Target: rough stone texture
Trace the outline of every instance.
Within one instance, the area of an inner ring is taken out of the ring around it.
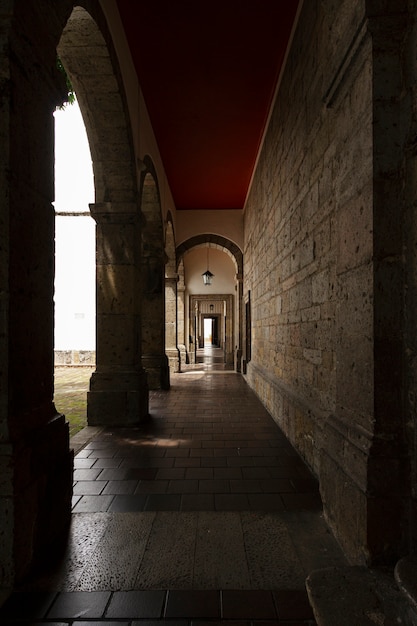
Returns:
[[[304,589],[306,577],[311,567],[317,569],[325,564],[335,567],[347,566],[339,547],[328,531],[324,520],[315,513],[297,511],[294,515],[278,512],[271,514],[256,512],[203,512],[151,511],[147,512],[99,513],[74,513],[68,547],[60,569],[37,577],[35,582],[28,583],[33,591],[109,591],[140,589],[211,589],[260,589],[265,590],[288,589]],[[294,516],[301,533],[295,532]]]
[[[161,208],[156,175],[150,160],[147,166],[148,170],[143,177],[141,199],[142,226],[141,269],[141,296],[142,330],[141,345],[143,365],[147,373],[149,389],[169,389],[169,368],[168,359],[165,353],[165,304],[164,267],[165,263]]]
[[[395,573],[395,579],[399,588],[402,592],[408,603],[409,607],[409,611],[414,617],[415,622],[417,623],[417,558],[415,555],[411,555],[400,560],[396,565],[394,575]]]
[[[410,111],[401,83],[401,51],[405,40],[407,15],[405,4],[367,6],[347,0],[337,4],[330,1],[304,3],[246,207],[244,297],[251,300],[252,329],[251,360],[247,367],[248,381],[319,478],[326,515],[349,557],[357,563],[394,560],[404,548],[407,524],[406,501],[410,494],[401,408],[403,298],[401,209],[403,189],[401,159]],[[407,121],[401,129],[397,123],[402,114]],[[380,518],[390,519],[382,526]]]
[[[410,613],[409,608],[405,599],[400,592],[392,576],[385,572],[358,567],[344,568],[336,568],[332,567],[314,572],[307,578],[306,585],[310,601],[313,608],[315,618],[319,626],[353,626],[379,626],[399,624],[406,626],[414,626],[416,622],[416,614]]]
[[[90,206],[92,214],[97,224],[96,232],[97,258],[97,349],[96,353],[97,367],[91,378],[88,396],[87,413],[89,425],[134,423],[148,419],[148,391],[145,372],[142,367],[140,349],[140,293],[138,289],[140,262],[134,243],[139,237],[139,218],[138,207],[134,204],[103,203]]]

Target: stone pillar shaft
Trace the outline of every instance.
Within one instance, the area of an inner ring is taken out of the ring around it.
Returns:
[[[138,210],[134,203],[102,203],[89,205],[96,224],[97,298],[97,327],[96,370],[91,379],[88,397],[88,421],[89,425],[108,424],[129,424],[145,420],[148,416],[148,390],[145,372],[141,363],[140,277],[139,267],[140,257],[138,247],[140,228]]]
[[[169,362],[170,372],[181,372],[180,355],[177,343],[177,289],[178,275],[174,276],[169,276],[165,278],[165,304],[166,308],[165,329],[165,340],[166,352]]]

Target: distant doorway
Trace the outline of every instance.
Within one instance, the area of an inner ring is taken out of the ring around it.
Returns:
[[[213,318],[205,318],[204,321],[204,347],[207,347],[212,345],[213,341]]]

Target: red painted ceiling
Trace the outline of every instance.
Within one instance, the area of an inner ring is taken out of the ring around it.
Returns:
[[[165,0],[117,0],[121,17],[177,209],[242,209],[245,199],[297,9],[298,0]]]

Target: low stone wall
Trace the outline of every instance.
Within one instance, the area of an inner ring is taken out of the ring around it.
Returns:
[[[95,365],[96,361],[96,351],[71,350],[67,350],[63,351],[59,350],[55,350],[54,355],[54,362],[55,366],[90,366]]]

